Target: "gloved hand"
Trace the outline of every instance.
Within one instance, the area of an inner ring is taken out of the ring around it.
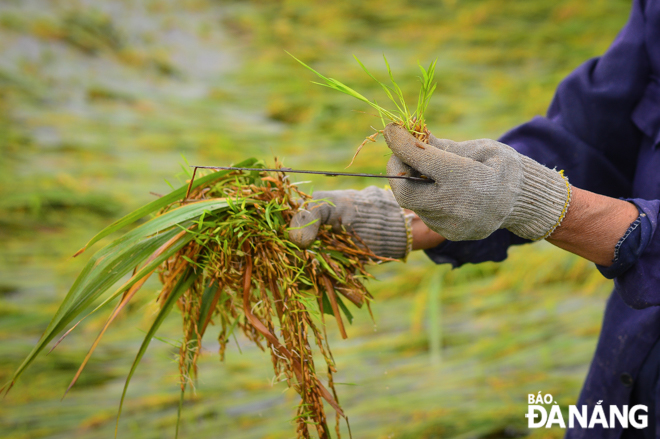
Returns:
[[[380,256],[398,259],[405,258],[411,249],[412,241],[410,219],[406,217],[390,191],[371,186],[363,190],[344,190],[315,192],[314,198],[321,201],[312,201],[294,215],[290,224],[289,239],[301,248],[306,248],[314,242],[321,224],[330,224],[334,231],[340,231],[342,227],[357,234],[373,253]]]
[[[459,142],[431,137],[428,144],[418,141],[403,127],[390,123],[383,132],[386,142],[394,154],[390,159],[387,166],[388,175],[426,176],[436,183],[418,182],[400,179],[389,179],[392,190],[400,206],[414,211],[430,229],[453,241],[484,239],[497,229],[506,228],[518,236],[532,240],[544,239],[549,236],[562,221],[570,203],[571,189],[567,179],[562,173],[550,169],[519,153],[507,145],[488,139]]]

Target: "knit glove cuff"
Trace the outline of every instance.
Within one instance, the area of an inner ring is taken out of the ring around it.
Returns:
[[[404,259],[412,249],[412,237],[411,218],[406,216],[391,192],[374,186],[370,186],[363,190],[320,191],[314,193],[314,198],[319,201],[313,201],[297,212],[291,220],[292,229],[289,233],[289,237],[298,247],[306,248],[313,244],[321,224],[329,224],[336,233],[344,229],[354,232],[375,255],[395,259]]]
[[[548,168],[528,157],[520,155],[523,173],[523,181],[520,187],[520,193],[514,203],[512,211],[502,226],[518,236],[532,240],[540,240],[549,237],[562,222],[570,204],[572,194],[571,187],[563,172]]]
[[[536,240],[548,237],[562,221],[568,208],[571,193],[568,181],[561,173],[547,168],[518,152],[512,147],[490,139],[480,139],[462,142],[440,139],[430,136],[429,143],[420,142],[403,127],[391,123],[384,129],[384,136],[393,154],[388,163],[388,173],[394,175],[427,176],[432,183],[390,179],[390,184],[399,204],[417,213],[428,227],[451,241],[477,240],[485,238],[498,229],[505,228],[524,238]]]
[[[391,191],[378,188],[373,185],[361,191],[356,191],[355,198],[355,215],[344,215],[341,220],[343,225],[349,230],[353,230],[376,255],[395,259],[405,259],[412,247],[411,218],[406,216],[403,210],[396,201]]]
[[[361,191],[353,190],[325,191],[315,192],[314,198],[318,200],[310,203],[293,217],[291,224],[293,229],[289,233],[290,239],[300,247],[307,248],[315,239],[321,224],[330,224],[336,233],[343,228],[356,234],[375,255],[396,259],[404,259],[412,249],[412,240],[411,219],[406,216],[390,191],[371,186]]]

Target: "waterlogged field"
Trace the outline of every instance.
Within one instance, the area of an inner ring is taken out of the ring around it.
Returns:
[[[386,53],[400,85],[414,100],[418,60],[426,66],[436,57],[438,87],[426,113],[429,128],[437,135],[457,140],[498,136],[511,127],[544,112],[560,79],[583,61],[604,51],[626,20],[630,3],[618,0],[533,2],[492,0],[460,2],[338,1],[322,5],[303,2],[157,1],[84,2],[10,1],[0,3],[0,326],[0,381],[6,382],[39,337],[89,255],[70,258],[97,230],[187,179],[187,164],[226,165],[253,156],[269,160],[276,155],[289,167],[342,170],[358,145],[381,122],[353,99],[311,84],[312,75],[284,53],[289,51],[318,70],[342,80],[372,99],[386,99],[351,57],[353,53],[385,80],[381,54]],[[366,311],[358,312],[344,342],[332,324],[329,328],[337,369],[338,394],[355,438],[501,438],[526,433],[527,393],[551,393],[561,406],[574,404],[595,345],[605,300],[611,287],[589,263],[543,243],[512,249],[506,263],[469,265],[453,271],[433,265],[420,253],[403,263],[391,263],[372,269],[377,280],[371,282],[375,324]],[[8,438],[111,438],[124,377],[155,314],[156,281],[115,321],[73,390],[59,400],[106,318],[104,313],[89,318],[49,355],[37,360],[0,404],[0,436]],[[218,360],[217,330],[208,329],[195,392],[188,395],[182,418],[181,437],[291,438],[296,394],[273,380],[269,357],[239,337],[222,364]],[[133,378],[118,430],[119,437],[173,437],[179,395],[176,357],[181,336],[181,316],[172,312]],[[356,172],[383,172],[388,150],[381,142],[365,146],[350,170]],[[301,189],[363,188],[374,181],[312,177]],[[531,431],[532,438],[562,437],[561,429]]]

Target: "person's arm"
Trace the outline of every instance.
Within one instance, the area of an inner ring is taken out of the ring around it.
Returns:
[[[616,245],[639,214],[637,207],[629,202],[600,195],[573,187],[573,198],[567,214],[562,223],[546,240],[550,243],[602,266],[608,267],[612,264]],[[444,237],[430,229],[416,214],[412,220],[413,250],[424,250],[434,248],[446,241]]]
[[[632,178],[635,170],[639,146],[643,138],[642,130],[631,118],[650,85],[650,64],[646,50],[645,29],[652,18],[644,15],[657,16],[657,5],[646,5],[638,0],[634,0],[629,21],[603,56],[585,62],[560,83],[546,117],[536,117],[530,121],[507,132],[498,140],[549,168],[562,169],[573,185],[585,190],[615,198],[631,196]],[[506,230],[498,230],[483,240],[458,242],[444,241],[437,247],[424,250],[435,263],[450,263],[455,267],[467,263],[504,260],[511,245],[525,244],[532,241],[521,238]]]
[[[606,267],[610,266],[613,262],[616,245],[639,214],[637,207],[633,204],[626,201],[600,195],[573,187],[573,195],[570,207],[561,225],[548,237],[547,241],[565,250],[583,257],[599,265]]]
[[[447,240],[444,237],[430,229],[414,212],[404,209],[407,215],[412,215],[411,223],[412,239],[412,250],[425,250],[435,248]]]

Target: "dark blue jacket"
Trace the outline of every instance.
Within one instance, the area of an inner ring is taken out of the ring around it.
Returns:
[[[573,72],[559,85],[546,117],[537,117],[505,134],[500,140],[522,153],[551,168],[563,169],[573,186],[612,197],[632,199],[647,216],[644,226],[637,231],[638,245],[629,252],[625,269],[615,273],[615,289],[608,301],[598,345],[578,403],[591,406],[603,399],[603,405],[624,405],[629,403],[632,386],[645,359],[660,336],[660,232],[656,230],[660,207],[660,56],[660,0],[635,0],[628,23],[602,57],[587,61]],[[457,266],[469,262],[500,261],[506,258],[508,246],[527,242],[505,230],[499,230],[483,241],[449,242],[426,252],[437,263],[450,262]],[[620,438],[622,428],[584,430],[568,429],[567,438]]]

